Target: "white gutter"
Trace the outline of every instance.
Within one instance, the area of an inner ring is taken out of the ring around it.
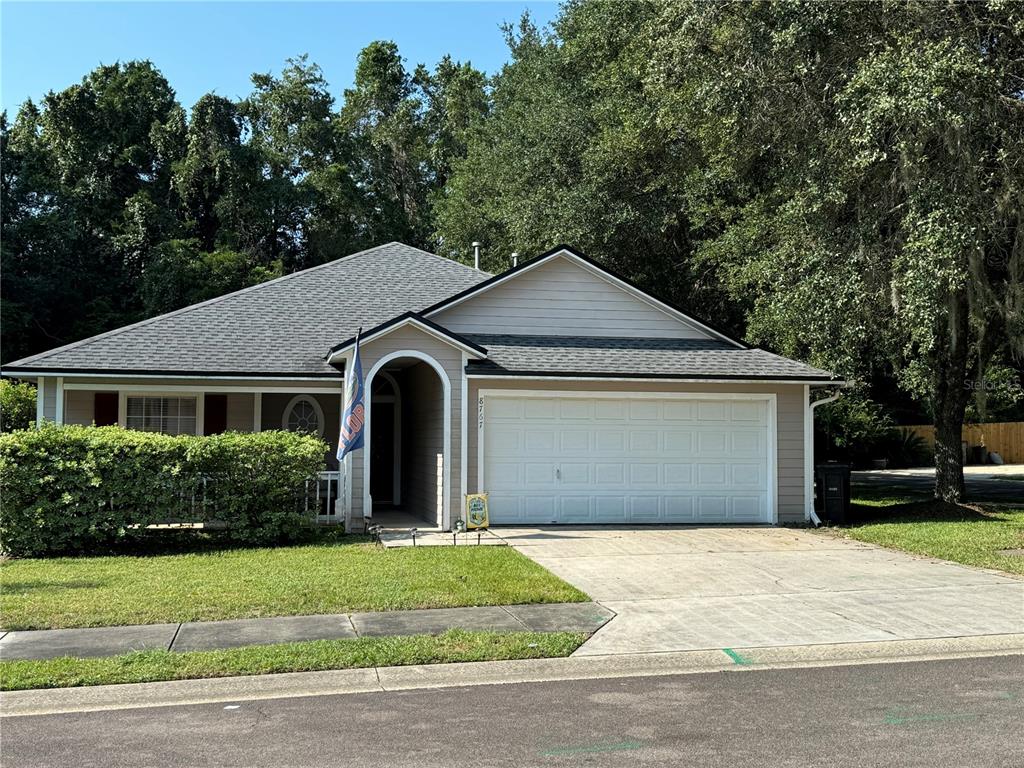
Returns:
[[[805,414],[805,520],[813,523],[817,527],[823,523],[816,513],[814,507],[814,410],[820,406],[836,401],[841,395],[841,391],[837,391],[832,395],[813,402],[809,402],[809,387],[805,387],[808,391],[805,396],[807,404]]]

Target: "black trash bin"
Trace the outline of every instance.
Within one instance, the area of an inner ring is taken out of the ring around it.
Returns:
[[[844,524],[848,521],[850,510],[850,474],[851,468],[849,464],[834,463],[818,464],[816,470],[819,485],[822,517],[832,524]]]

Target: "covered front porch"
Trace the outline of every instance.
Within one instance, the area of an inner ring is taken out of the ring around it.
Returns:
[[[363,471],[368,493],[364,495],[364,517],[374,524],[397,530],[442,528],[445,499],[446,465],[446,442],[450,441],[450,431],[447,381],[428,359],[410,355],[388,358],[372,368],[364,381],[365,403],[368,415],[364,436]]]

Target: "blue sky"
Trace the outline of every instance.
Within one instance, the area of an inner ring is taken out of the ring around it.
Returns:
[[[499,28],[503,21],[515,22],[527,8],[539,24],[546,24],[557,16],[557,3],[532,0],[513,2],[171,2],[2,2],[0,6],[0,86],[3,108],[13,113],[26,98],[40,99],[48,90],[59,90],[77,82],[94,66],[133,59],[150,59],[164,73],[186,109],[208,90],[232,98],[250,93],[249,76],[254,72],[279,72],[286,58],[306,53],[321,66],[336,98],[350,85],[357,51],[375,39],[395,40],[410,69],[419,61],[432,65],[446,53],[493,73],[507,60],[508,53]]]

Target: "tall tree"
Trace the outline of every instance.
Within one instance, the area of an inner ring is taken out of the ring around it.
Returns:
[[[699,314],[712,309],[722,324],[741,331],[741,316],[730,311],[732,302],[724,302],[712,264],[696,265],[691,256],[702,225],[690,210],[691,179],[701,171],[701,158],[692,140],[666,131],[657,118],[660,105],[648,85],[656,41],[651,30],[658,6],[651,2],[598,1],[566,3],[552,34],[538,29],[527,16],[506,32],[512,59],[493,80],[489,117],[469,130],[466,158],[456,160],[446,188],[436,196],[437,233],[444,252],[465,257],[473,240],[484,242],[485,265],[492,269],[507,268],[511,251],[534,255],[559,242],[570,242],[646,287],[686,305]]]
[[[46,96],[40,110],[30,103],[23,107],[15,124],[5,131],[3,164],[5,179],[3,269],[5,275],[3,344],[5,356],[64,343],[135,319],[140,308],[133,285],[142,273],[155,243],[175,233],[176,222],[171,214],[170,168],[181,152],[184,117],[167,82],[148,61],[98,67],[75,86]],[[28,304],[24,314],[18,306]]]
[[[664,3],[656,31],[662,40],[653,81],[663,94],[661,120],[679,136],[699,135],[713,177],[721,179],[729,193],[705,195],[705,208],[718,211],[719,234],[702,245],[703,256],[721,267],[734,294],[750,302],[750,337],[856,376],[880,358],[893,367],[903,388],[930,401],[936,424],[936,496],[953,502],[963,498],[961,430],[972,381],[983,374],[995,350],[1009,346],[1022,351],[1024,156],[1024,8],[1001,2],[939,5],[931,3],[827,4],[786,2],[759,4]]]
[[[427,245],[430,235],[427,198],[429,188],[427,144],[420,99],[412,76],[406,69],[394,42],[376,41],[360,51],[355,72],[354,87],[345,91],[341,119],[342,126],[352,139],[357,160],[353,169],[360,187],[367,196],[370,214],[367,221],[370,239],[375,241],[396,239],[422,246]]]

